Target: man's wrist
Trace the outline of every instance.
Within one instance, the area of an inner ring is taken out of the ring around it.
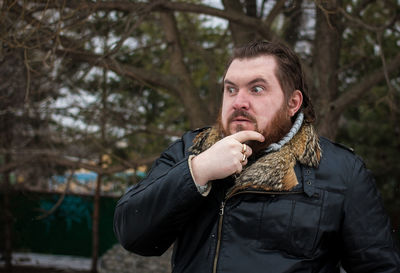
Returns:
[[[197,181],[195,176],[193,172],[192,163],[194,161],[192,161],[195,157],[194,155],[190,155],[188,161],[189,169],[194,183],[196,187],[198,192],[203,195],[206,196],[210,190],[210,184],[206,180],[204,184],[199,184]]]
[[[203,186],[207,184],[209,180],[205,178],[205,173],[200,170],[199,171],[199,166],[201,170],[201,166],[197,163],[202,163],[198,161],[198,157],[194,155],[190,155],[192,156],[189,156],[189,166],[192,177],[195,182],[196,185]]]

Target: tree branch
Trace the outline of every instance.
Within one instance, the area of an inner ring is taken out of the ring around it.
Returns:
[[[346,12],[343,8],[339,7],[338,10],[348,21],[353,23],[354,24],[367,30],[373,32],[381,32],[388,28],[392,25],[398,20],[399,16],[399,14],[395,14],[389,21],[386,25],[378,26],[373,26],[366,23],[360,19],[355,17],[354,17]]]
[[[84,3],[77,1],[71,1],[71,3],[67,3],[68,7],[74,8],[81,7],[85,9],[89,9],[94,11],[99,10],[110,10],[126,12],[137,12],[138,10],[142,10],[146,8],[150,5],[153,5],[149,11],[161,11],[166,9],[173,11],[188,12],[213,16],[225,19],[231,22],[243,25],[244,26],[256,29],[260,35],[266,39],[280,41],[281,39],[269,28],[271,27],[258,18],[246,16],[242,13],[234,11],[228,11],[215,8],[205,5],[182,2],[160,1],[156,1],[156,3],[149,4],[143,3],[135,3],[128,1],[97,2],[95,3],[88,1]]]
[[[154,135],[166,136],[175,137],[179,137],[183,135],[184,131],[173,131],[166,129],[159,129],[155,127],[150,127],[146,126],[148,127],[136,129],[135,130],[131,130],[129,134],[146,133],[148,133]]]
[[[75,173],[75,170],[73,170],[68,177],[67,180],[66,186],[62,194],[57,201],[52,207],[50,210],[44,211],[45,212],[41,215],[36,217],[35,219],[37,220],[41,220],[45,218],[54,213],[57,208],[61,205],[64,199],[66,194],[68,191],[73,177]]]
[[[375,85],[384,80],[385,80],[385,71],[382,71],[382,67],[374,71],[368,75],[359,80],[359,83],[353,86],[347,91],[337,99],[330,103],[330,107],[334,109],[335,113],[339,114],[345,110],[347,106],[357,101],[362,95],[367,93],[366,91],[371,89]],[[391,73],[400,67],[400,53],[387,63],[387,73]]]
[[[352,12],[352,14],[357,15],[361,13],[367,6],[373,2],[377,1],[375,0],[359,0],[361,1],[357,1],[357,3],[356,3],[354,8]]]
[[[129,162],[129,166],[126,165],[128,164],[116,165],[105,168],[99,166],[95,163],[90,163],[82,162],[82,159],[77,159],[67,158],[66,156],[58,154],[51,150],[44,150],[34,151],[24,150],[24,152],[22,153],[15,152],[15,154],[24,155],[29,154],[29,155],[33,154],[33,156],[28,157],[24,160],[20,160],[3,165],[0,168],[0,173],[13,170],[30,162],[47,162],[51,164],[67,167],[75,169],[83,168],[87,170],[92,171],[99,174],[108,175],[123,171],[133,166],[137,166],[151,164],[154,160],[158,158],[159,154],[136,160]]]
[[[276,17],[280,14],[283,9],[284,5],[286,1],[287,0],[277,0],[274,6],[268,15],[265,21],[265,24],[269,26],[272,24]]]
[[[57,54],[65,57],[69,57],[77,61],[89,63],[89,64],[100,67],[109,69],[122,76],[126,76],[133,79],[137,80],[142,83],[148,86],[152,87],[163,88],[175,96],[178,96],[178,85],[175,83],[179,80],[176,77],[164,75],[160,73],[153,71],[147,71],[142,68],[120,63],[114,59],[110,57],[105,57],[101,55],[95,54],[89,52],[79,51],[68,49],[58,49],[56,52]]]

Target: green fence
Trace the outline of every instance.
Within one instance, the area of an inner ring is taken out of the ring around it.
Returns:
[[[12,196],[12,210],[14,219],[13,228],[13,247],[14,251],[25,251],[43,253],[85,256],[91,257],[92,235],[92,225],[93,197],[89,196],[66,195],[62,203],[54,213],[41,220],[36,220],[36,217],[43,214],[43,211],[51,209],[60,197],[58,194],[51,194],[31,192],[14,192]],[[112,225],[114,209],[118,198],[102,197],[100,201],[99,238],[99,254],[101,255],[118,242],[114,236]],[[395,237],[400,243],[400,226],[398,214],[392,212],[392,220],[395,231],[396,229]],[[3,217],[0,217],[0,235],[3,236],[3,230],[4,226]],[[3,250],[4,239],[0,237],[0,250]],[[2,196],[0,195],[0,204],[2,204]]]
[[[37,221],[37,217],[53,207],[56,202],[60,198],[59,194],[28,192],[14,192],[11,197],[11,203],[14,220],[13,225],[13,247],[14,251],[27,251],[31,252],[83,256],[91,257],[92,237],[92,226],[93,196],[66,195],[63,201],[56,211],[45,218]],[[117,242],[114,236],[112,225],[114,209],[117,201],[117,198],[103,197],[100,200],[99,239],[99,254],[101,255],[108,249]],[[3,236],[4,223],[1,221],[0,231]],[[0,242],[0,248],[4,249],[3,242]],[[0,241],[4,241],[2,237]]]

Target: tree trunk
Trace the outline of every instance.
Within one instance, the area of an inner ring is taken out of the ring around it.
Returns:
[[[332,107],[327,107],[338,95],[338,87],[339,85],[337,72],[339,64],[342,30],[339,16],[334,12],[340,5],[340,0],[332,1],[322,1],[316,11],[316,34],[315,38],[313,67],[314,81],[312,90],[312,95],[317,113],[317,127],[320,135],[333,139],[336,137],[340,117],[341,113],[336,114]]]
[[[92,223],[92,256],[91,273],[97,273],[97,266],[99,251],[99,226],[100,204],[100,193],[102,177],[102,174],[98,174],[97,180],[96,181],[96,185],[93,204],[94,204],[93,210]]]
[[[303,9],[302,6],[303,0],[295,0],[292,5],[294,5],[292,7],[285,12],[284,13],[285,18],[283,30],[283,38],[293,49],[298,39],[299,41],[300,32],[300,28],[302,24]]]
[[[181,98],[185,112],[187,115],[192,128],[202,127],[203,126],[209,124],[209,120],[210,114],[203,99],[200,97],[199,92],[193,83],[189,70],[184,61],[184,54],[182,45],[180,41],[179,31],[177,27],[177,23],[173,13],[169,11],[164,11],[160,13],[160,19],[168,45],[168,49],[171,57],[170,62],[171,74],[174,74],[177,78],[176,90]]]
[[[4,251],[3,256],[5,263],[5,272],[12,272],[12,234],[13,218],[11,210],[11,202],[10,202],[12,191],[10,180],[10,170],[3,173],[4,184],[3,187],[3,208],[4,230]],[[10,154],[9,156],[8,152],[5,156],[5,165],[11,162]]]
[[[92,258],[91,273],[97,273],[97,265],[99,253],[99,226],[100,206],[100,202],[101,184],[103,176],[103,173],[98,173],[93,203],[94,205],[93,209],[92,226]],[[107,113],[107,99],[108,95],[107,76],[108,71],[105,67],[103,70],[102,76],[101,101],[101,106],[102,108],[100,122],[101,143],[102,145],[101,150],[102,150],[107,146],[106,139]],[[101,168],[105,168],[107,163],[103,161],[105,161],[103,157],[103,153],[104,151],[100,151],[99,164]],[[106,49],[106,41],[103,48]]]
[[[256,30],[251,28],[240,25],[236,23],[229,22],[229,28],[231,32],[232,38],[235,46],[241,46],[246,44],[253,40],[257,38]],[[248,11],[245,13],[243,5],[239,0],[224,0],[222,1],[226,11],[228,12],[231,10],[238,12],[243,13],[243,16],[248,16],[257,17],[256,10],[253,6],[257,4],[254,1],[248,0],[244,3]]]

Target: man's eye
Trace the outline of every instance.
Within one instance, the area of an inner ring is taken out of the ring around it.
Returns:
[[[260,86],[256,86],[254,87],[253,87],[252,91],[256,93],[259,93],[263,91],[264,89],[264,88]]]
[[[234,93],[235,92],[235,88],[233,87],[226,87],[227,92],[230,93]]]

